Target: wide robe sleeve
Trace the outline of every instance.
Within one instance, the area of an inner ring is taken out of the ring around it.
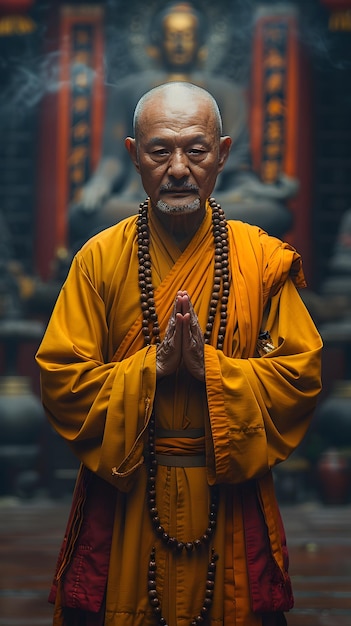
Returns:
[[[320,356],[322,345],[321,339],[308,313],[292,280],[288,279],[272,298],[270,312],[266,327],[270,332],[275,349],[270,353],[260,358],[231,358],[210,346],[205,346],[205,359],[206,381],[212,445],[208,472],[210,483],[220,482],[237,483],[263,476],[277,463],[286,459],[301,441],[309,425],[321,387]]]
[[[116,362],[108,355],[109,331],[106,315],[106,302],[98,290],[99,281],[94,281],[78,255],[74,260],[68,276],[59,296],[42,342],[36,356],[41,372],[42,401],[49,420],[54,428],[66,441],[74,453],[86,467],[110,483],[123,489],[129,487],[112,475],[112,468],[119,468],[128,458],[128,474],[133,472],[143,461],[143,445],[142,436],[150,416],[156,386],[155,347],[142,347],[133,354]],[[121,273],[123,268],[118,266],[117,273]],[[122,274],[120,282],[125,283]]]

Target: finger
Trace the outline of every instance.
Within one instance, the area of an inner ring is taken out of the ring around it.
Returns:
[[[188,315],[183,318],[183,338],[182,349],[183,361],[186,368],[194,377],[200,380],[204,380],[204,342],[203,335],[196,330],[196,335],[191,330],[190,315]]]
[[[191,322],[190,313],[188,312],[183,315],[183,322],[182,320],[183,328],[183,344],[186,345],[190,344],[192,336],[191,327]]]
[[[188,308],[190,314],[191,320],[192,325],[198,325],[198,318],[196,314],[191,301],[189,297]]]
[[[181,314],[182,305],[177,293],[174,303],[170,318],[169,319],[164,338],[167,341],[171,341],[172,338],[175,331],[177,314]]]
[[[175,312],[176,306],[168,324],[164,338],[157,348],[156,358],[157,377],[173,374],[181,363],[182,357],[183,315]]]
[[[174,314],[178,313],[182,313],[182,292],[178,292],[175,300],[174,309]]]
[[[177,313],[175,320],[175,324],[173,336],[173,344],[175,348],[175,349],[179,350],[180,355],[181,353],[182,347],[183,325],[183,316],[181,313]]]

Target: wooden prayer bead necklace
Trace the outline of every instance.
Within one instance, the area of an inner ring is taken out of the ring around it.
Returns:
[[[149,424],[149,447],[148,451],[149,461],[149,470],[147,495],[149,512],[152,524],[156,534],[169,550],[180,553],[184,551],[190,556],[193,550],[199,551],[204,546],[208,545],[216,529],[218,505],[218,490],[216,486],[211,488],[211,498],[208,525],[204,532],[198,539],[183,542],[168,533],[162,524],[159,515],[156,499],[156,483],[157,463],[155,445],[155,417],[152,413]],[[205,622],[212,604],[214,592],[217,554],[212,547],[210,561],[208,565],[205,595],[202,608],[197,616],[190,622],[190,626],[198,626]],[[156,549],[154,546],[150,554],[148,576],[148,589],[149,601],[160,626],[168,626],[166,619],[162,616],[161,605],[157,592],[156,583]]]
[[[227,318],[227,308],[229,293],[229,280],[228,237],[226,220],[223,210],[214,198],[210,198],[209,203],[212,210],[213,235],[215,247],[215,258],[214,283],[204,337],[205,344],[210,343],[214,323],[220,298],[220,325],[217,338],[217,349],[223,349]],[[198,551],[204,546],[208,545],[212,538],[216,528],[218,504],[218,488],[211,488],[211,498],[208,525],[204,532],[198,539],[183,542],[170,535],[161,523],[156,501],[156,482],[157,464],[155,448],[155,419],[153,414],[149,424],[149,470],[147,495],[149,512],[154,531],[168,549],[180,553],[184,551],[190,556],[194,550]],[[149,247],[150,241],[148,222],[148,199],[140,204],[137,223],[140,297],[143,316],[142,327],[145,345],[150,345],[153,337],[156,344],[160,343],[160,331],[154,299],[154,290],[152,282],[151,259]],[[191,621],[190,626],[199,626],[206,621],[213,599],[215,581],[216,563],[218,556],[212,548],[210,561],[208,565],[205,595],[202,608],[197,616]],[[148,584],[149,601],[160,626],[167,626],[166,619],[162,616],[161,605],[157,592],[156,583],[156,550],[153,546],[149,561]]]
[[[218,556],[212,549],[212,555],[208,566],[205,597],[203,603],[203,605],[198,615],[191,620],[190,626],[198,626],[204,623],[208,617],[209,611],[212,605],[214,589],[216,568],[216,563]],[[149,578],[148,582],[149,596],[149,600],[154,612],[160,626],[168,626],[166,620],[162,615],[160,603],[157,592],[156,583],[156,572],[157,568],[155,558],[155,550],[154,547],[150,555],[149,568]]]
[[[227,308],[229,293],[229,282],[228,235],[225,215],[221,207],[214,198],[210,198],[209,203],[212,210],[213,233],[215,248],[215,266],[213,290],[210,302],[207,324],[204,335],[205,344],[210,344],[213,326],[215,319],[219,302],[221,299],[220,310],[220,325],[217,340],[217,349],[223,349],[227,318]],[[160,331],[154,299],[154,290],[152,282],[151,259],[149,247],[150,243],[148,220],[148,200],[140,204],[137,224],[139,271],[139,282],[141,306],[143,315],[142,328],[145,345],[150,345],[153,337],[156,344],[160,344]]]
[[[167,548],[173,549],[181,553],[184,550],[190,554],[195,549],[199,549],[204,545],[209,543],[215,531],[217,518],[218,498],[218,490],[215,486],[211,490],[211,501],[210,505],[208,525],[201,537],[193,541],[186,542],[182,542],[167,533],[160,520],[156,502],[156,483],[157,463],[155,447],[155,417],[153,413],[150,418],[148,429],[149,438],[148,445],[149,466],[148,487],[148,492],[147,490],[149,511],[152,524],[156,533]]]

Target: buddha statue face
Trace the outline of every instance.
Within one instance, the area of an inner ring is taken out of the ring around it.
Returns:
[[[169,68],[178,69],[189,69],[196,63],[199,49],[198,36],[197,37],[198,22],[196,16],[189,12],[177,12],[166,15],[163,21],[163,30],[162,53],[166,64]]]

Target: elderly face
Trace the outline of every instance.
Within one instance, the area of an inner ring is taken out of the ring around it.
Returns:
[[[151,200],[152,205],[157,211],[168,215],[171,220],[180,216],[204,211],[206,200],[212,193],[218,173],[223,169],[232,142],[229,137],[219,137],[216,117],[211,104],[206,97],[183,88],[173,88],[155,96],[146,103],[139,119],[139,131],[137,141],[128,137],[126,145],[141,176],[144,188]]]

